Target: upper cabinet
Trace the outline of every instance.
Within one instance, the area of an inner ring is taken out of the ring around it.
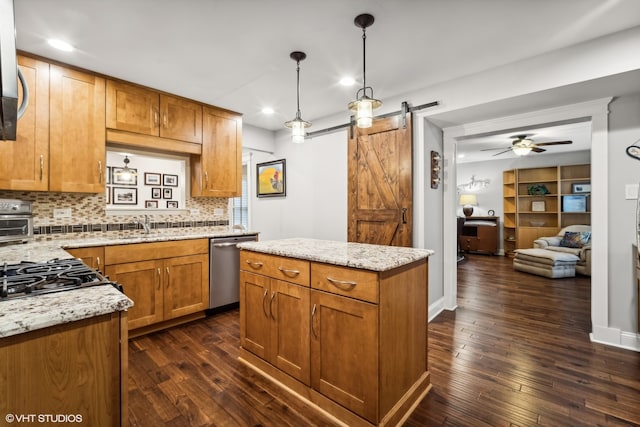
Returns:
[[[50,65],[50,174],[49,191],[97,193],[104,192],[105,181],[105,80],[94,75],[54,65]]]
[[[192,179],[191,192],[193,197],[203,196],[216,197],[235,197],[241,195],[242,165],[242,119],[239,114],[213,108],[204,107],[202,155],[198,156],[192,156]]]
[[[106,107],[106,126],[110,129],[198,144],[202,143],[202,105],[196,102],[158,92],[131,84],[108,80],[107,84]]]
[[[18,65],[24,76],[30,93],[29,105],[23,116],[18,120],[16,141],[0,141],[0,188],[10,190],[35,191],[48,191],[49,179],[49,63],[30,58],[18,56]],[[19,85],[19,105],[22,101],[23,95],[21,85]]]

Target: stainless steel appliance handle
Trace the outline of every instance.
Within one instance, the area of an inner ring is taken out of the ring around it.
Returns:
[[[232,242],[228,243],[214,243],[213,246],[216,247],[228,247],[235,246],[238,244],[235,242]]]

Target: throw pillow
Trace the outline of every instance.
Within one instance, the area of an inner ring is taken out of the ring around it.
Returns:
[[[559,245],[563,247],[574,248],[581,248],[587,244],[590,240],[591,232],[587,231],[578,232],[566,231]]]

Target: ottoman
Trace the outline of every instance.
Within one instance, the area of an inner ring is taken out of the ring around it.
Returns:
[[[536,248],[529,249],[519,249],[515,250],[515,256],[512,267],[516,270],[551,278],[575,277],[575,267],[579,257],[573,254],[559,252]]]

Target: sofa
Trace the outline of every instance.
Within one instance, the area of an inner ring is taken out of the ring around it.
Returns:
[[[541,237],[534,241],[534,248],[576,255],[578,258],[575,268],[576,273],[591,276],[591,241],[590,236],[591,230],[591,226],[587,225],[571,225],[560,230],[557,235],[549,237]],[[565,239],[565,232],[572,232],[566,237],[576,237],[573,239]]]

